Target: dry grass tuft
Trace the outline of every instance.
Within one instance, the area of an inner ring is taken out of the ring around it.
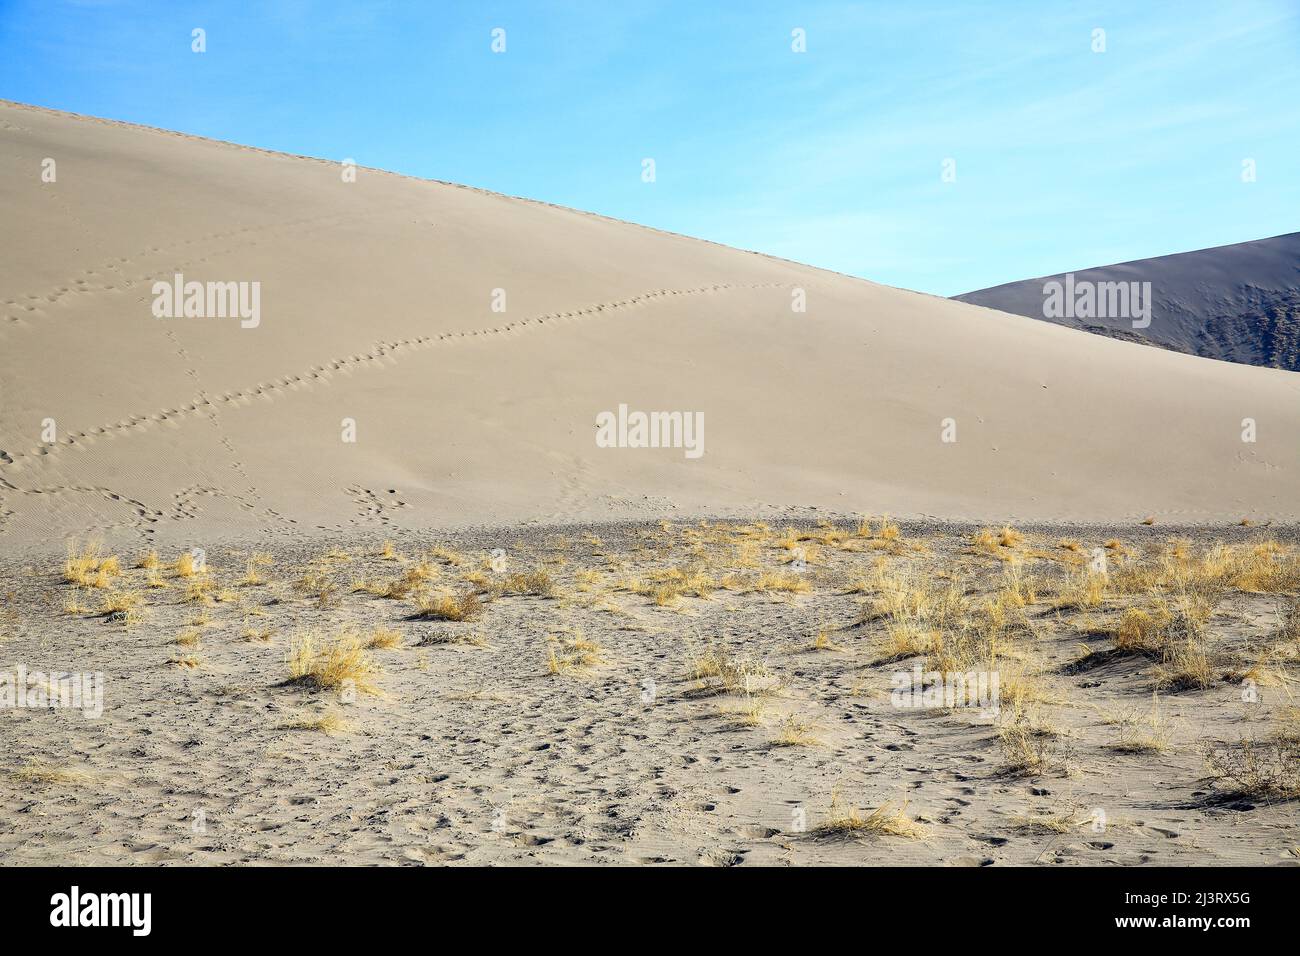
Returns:
[[[480,632],[456,632],[430,634],[421,639],[418,646],[464,645],[481,648],[486,648],[490,646],[486,636]]]
[[[1007,772],[1018,775],[1036,776],[1051,772],[1065,772],[1068,768],[1066,758],[1057,733],[1052,727],[1043,725],[1028,711],[1016,714],[998,729],[998,740],[1002,748]]]
[[[669,568],[649,572],[643,577],[631,578],[620,583],[618,588],[643,596],[650,597],[657,606],[671,606],[676,604],[683,595],[706,599],[721,585],[714,577],[698,568]]]
[[[1079,610],[1097,608],[1104,602],[1108,583],[1106,575],[1090,571],[1072,576],[1059,591],[1054,607],[1060,610]]]
[[[173,566],[174,571],[177,576],[183,578],[191,578],[203,573],[203,569],[199,566],[191,552],[184,552],[178,557]]]
[[[376,627],[365,637],[365,646],[370,649],[380,650],[396,648],[402,646],[402,635],[398,631],[382,627]]]
[[[779,726],[777,735],[773,741],[774,745],[786,747],[799,746],[818,746],[820,742],[815,733],[815,725],[794,715],[788,715]]]
[[[1174,728],[1171,722],[1160,712],[1158,699],[1153,693],[1151,710],[1145,714],[1134,712],[1121,715],[1113,720],[1118,730],[1118,741],[1109,748],[1122,754],[1164,753],[1168,748]]]
[[[1014,549],[1025,541],[1024,534],[1009,526],[1005,526],[1000,529],[982,528],[972,536],[972,549],[977,552],[987,554],[1004,561],[1011,561],[1019,559]]]
[[[751,587],[753,592],[771,592],[796,594],[801,593],[806,593],[812,590],[812,585],[807,576],[801,573],[781,572],[766,572],[759,575]]]
[[[99,613],[109,619],[129,626],[139,622],[143,615],[145,603],[144,594],[136,590],[118,589],[107,592],[103,595],[99,609]]]
[[[715,644],[706,649],[702,654],[692,655],[688,668],[688,679],[700,682],[705,688],[715,692],[741,694],[748,697],[758,694],[774,693],[779,682],[767,664],[747,657],[736,657],[724,646]]]
[[[361,639],[352,634],[345,634],[328,643],[321,644],[314,634],[309,633],[291,642],[288,661],[290,674],[289,682],[319,689],[331,690],[350,687],[361,693],[373,694],[378,692],[373,679],[380,673],[376,664],[371,660]]]
[[[304,715],[291,718],[281,725],[281,729],[292,730],[307,730],[321,732],[327,735],[350,732],[352,728],[350,722],[339,714],[331,712],[320,715]]]
[[[737,726],[752,728],[762,726],[765,707],[763,700],[750,698],[739,702],[723,704],[718,709],[718,714]]]
[[[549,598],[557,597],[559,593],[558,586],[549,571],[539,567],[528,571],[512,573],[504,578],[495,588],[498,594],[509,595],[532,595]]]
[[[1014,817],[1015,822],[1020,829],[1034,833],[1067,834],[1090,825],[1092,821],[1091,817],[1082,814],[1076,809],[1072,808],[1065,811],[1054,813],[1036,813]]]
[[[458,567],[468,563],[469,559],[461,553],[452,549],[442,546],[435,546],[429,550],[429,556],[435,559],[444,561],[454,566]]]
[[[826,821],[817,828],[818,833],[837,835],[849,835],[876,834],[918,839],[924,837],[928,831],[927,827],[906,815],[906,800],[897,806],[887,802],[864,816],[856,808],[842,803],[837,792],[833,791]]]
[[[417,601],[417,616],[427,619],[460,622],[472,621],[481,616],[483,605],[475,592],[468,592],[462,595],[441,594],[421,597]]]
[[[1267,801],[1300,799],[1300,736],[1281,729],[1271,735],[1261,738],[1243,738],[1236,743],[1217,743],[1206,747],[1205,756],[1211,779],[1233,794]]]
[[[1217,597],[1205,591],[1189,591],[1170,599],[1160,598],[1148,609],[1131,607],[1125,611],[1114,633],[1114,642],[1117,649],[1153,657],[1161,662],[1155,672],[1155,686],[1161,690],[1205,689],[1215,684],[1215,672],[1207,649],[1208,629]]]
[[[32,762],[13,771],[14,778],[21,783],[39,785],[65,784],[70,785],[89,785],[94,778],[86,771],[66,766],[60,766],[44,762]]]
[[[843,648],[832,641],[828,627],[823,626],[818,629],[809,648],[815,651],[841,651]]]
[[[564,636],[554,635],[548,636],[547,661],[547,672],[553,676],[576,670],[584,670],[594,666],[600,662],[600,645],[595,641],[584,638],[580,631]]]
[[[102,542],[92,541],[79,549],[75,540],[68,545],[68,554],[63,566],[63,577],[65,582],[87,587],[103,588],[108,586],[112,578],[121,573],[120,562],[116,556],[104,554]]]
[[[88,614],[92,611],[89,606],[82,603],[83,594],[80,592],[75,593],[66,600],[63,609],[65,613],[72,615]]]

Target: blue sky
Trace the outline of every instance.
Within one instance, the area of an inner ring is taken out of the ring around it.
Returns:
[[[0,0],[0,97],[298,153],[338,159],[550,201],[785,257],[895,285],[945,295],[1037,275],[1300,230],[1300,0],[1122,3],[826,2],[493,2],[489,0],[236,2]],[[207,53],[190,52],[194,27],[207,30]],[[506,30],[506,53],[491,52],[491,30]],[[806,30],[807,53],[790,50],[794,28]],[[656,160],[656,182],[641,182],[641,161]],[[1242,183],[1242,160],[1255,160],[1257,181]],[[956,181],[942,182],[943,161],[956,160]],[[1105,53],[1092,52],[1095,28],[1105,29]]]

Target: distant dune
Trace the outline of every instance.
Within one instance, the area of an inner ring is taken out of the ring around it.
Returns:
[[[1274,368],[1300,370],[1300,232],[1272,238],[1082,270],[1073,273],[1076,281],[1103,282],[1151,282],[1152,304],[1150,326],[1135,330],[1129,317],[1053,317],[1044,314],[1044,283],[1065,281],[1065,274],[1024,280],[955,296],[957,300],[1123,339],[1151,344],[1208,358]]]
[[[71,533],[158,541],[240,533],[294,536],[345,531],[676,516],[883,513],[983,520],[1190,521],[1296,518],[1300,513],[1300,376],[1151,349],[554,206],[361,168],[351,182],[342,165],[12,104],[0,104],[0,203],[5,211],[0,286],[0,540],[57,545]],[[1295,237],[1167,259],[1186,287],[1280,289]],[[703,413],[702,455],[673,448],[598,447],[597,420],[639,410]],[[177,275],[215,291],[235,315],[158,317]],[[1192,348],[1201,311],[1184,330],[1159,318],[1150,329]],[[1264,348],[1224,331],[1231,349]]]

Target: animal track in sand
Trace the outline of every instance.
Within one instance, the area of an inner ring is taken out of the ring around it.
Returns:
[[[490,336],[507,336],[621,310],[668,297],[706,295],[740,289],[769,289],[790,287],[787,283],[718,284],[686,289],[657,289],[624,299],[594,304],[588,307],[526,318],[489,330],[466,330],[378,343],[369,351],[330,360],[298,374],[288,375],[242,389],[222,392],[214,397],[202,393],[187,403],[142,415],[133,415],[114,423],[71,433],[57,443],[10,454],[8,465],[16,472],[30,464],[80,444],[92,444],[97,438],[126,437],[164,422],[182,423],[197,415],[207,415],[214,406],[249,402],[258,398],[272,400],[282,392],[299,390],[330,379],[337,372],[377,366],[383,368],[386,360],[408,352]]]
[[[24,305],[17,299],[6,300],[8,324],[0,327],[26,326],[22,315],[13,314],[16,310],[31,313],[43,313],[47,307],[30,304],[43,302],[54,305],[66,296],[79,294],[88,295],[124,291],[142,283],[151,282],[194,264],[208,261],[211,257],[258,245],[267,240],[246,238],[252,235],[319,227],[330,222],[340,222],[378,215],[383,209],[374,209],[361,214],[336,214],[218,231],[162,245],[147,246],[127,256],[113,256],[92,268],[80,270],[69,279],[42,293],[26,293],[19,296],[29,301]],[[232,237],[239,237],[235,244],[176,262],[173,266],[136,275],[124,275],[121,267],[147,257]],[[117,284],[106,284],[109,279]]]
[[[359,521],[376,521],[381,525],[388,525],[393,521],[394,513],[407,506],[406,502],[395,497],[392,493],[382,496],[371,490],[355,486],[344,489],[358,509],[358,518],[353,520],[353,525]]]

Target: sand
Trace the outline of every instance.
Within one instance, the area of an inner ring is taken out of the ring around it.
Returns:
[[[1295,663],[1288,639],[1300,494],[1300,377],[1156,350],[558,207],[446,184],[283,154],[7,103],[0,105],[0,200],[6,212],[0,293],[0,672],[103,674],[104,713],[91,720],[68,708],[0,711],[0,862],[15,863],[1165,864],[1298,862],[1294,799],[1207,775],[1207,747],[1286,746]],[[1219,541],[1285,571],[1269,587],[1218,579],[1202,643],[1216,670],[1197,688],[1165,688],[1158,654],[1117,652],[1115,632],[1124,613],[1178,600],[1169,572],[1149,595],[1110,589],[1087,610],[1060,607],[1110,538],[1115,563],[1181,569],[1187,536],[1198,561]],[[903,581],[959,584],[963,623],[945,634],[1006,636],[995,665],[1033,678],[1042,698],[996,713],[894,706],[890,681],[929,659],[890,653],[893,622],[874,611]],[[364,654],[375,693],[290,682],[295,646],[375,633],[391,632]],[[597,422],[620,409],[704,416],[702,450],[599,446]],[[257,283],[256,315],[158,318],[155,282]],[[1042,576],[1042,592],[989,632],[986,601],[1003,601],[1014,574]],[[89,576],[70,584],[61,564],[69,540],[103,543]],[[421,604],[473,595],[481,611],[466,623],[420,617]],[[1033,533],[1027,541],[982,546],[978,529],[1010,521]],[[858,532],[851,514],[902,516],[902,536]],[[1024,728],[1036,765],[1016,766],[1005,737]],[[1150,724],[1161,746],[1131,753],[1115,746]],[[832,824],[886,818],[905,836]],[[508,584],[514,571],[544,571],[547,587]],[[1261,674],[1259,699],[1243,702],[1244,674]],[[208,570],[187,577],[190,550],[202,551]],[[42,159],[56,160],[57,180],[42,182]]]
[[[363,169],[348,183],[339,165],[5,103],[0,188],[7,227],[0,264],[0,539],[16,547],[93,531],[112,542],[200,543],[239,533],[296,540],[305,534],[714,515],[757,516],[876,513],[976,520],[1161,521],[1294,520],[1300,512],[1300,377],[1149,349],[554,206]],[[706,451],[693,460],[677,449],[597,448],[596,417],[623,404],[634,410],[703,412]],[[260,324],[244,329],[237,318],[154,318],[152,284],[180,273],[189,281],[260,283]],[[42,158],[57,160],[57,182],[41,182]],[[1256,422],[1254,443],[1241,440],[1245,418]],[[344,442],[345,418],[355,422],[355,442]],[[949,418],[957,441],[942,441]]]
[[[1016,722],[1005,694],[999,718],[972,708],[898,708],[891,695],[893,677],[921,664],[884,655],[885,622],[863,619],[881,589],[853,590],[882,564],[890,576],[961,574],[974,582],[972,607],[1002,586],[1007,557],[971,549],[970,528],[907,526],[894,542],[848,535],[833,545],[804,542],[812,561],[793,572],[779,530],[693,525],[622,525],[522,535],[481,533],[437,539],[406,536],[383,558],[381,541],[340,541],[326,551],[277,549],[259,584],[241,584],[249,551],[219,549],[210,556],[210,573],[228,593],[208,604],[185,599],[190,580],[162,567],[139,624],[123,624],[94,613],[100,592],[61,585],[57,566],[3,567],[0,579],[7,598],[0,647],[6,660],[105,673],[104,716],[91,720],[70,709],[5,712],[6,760],[0,771],[0,859],[12,864],[737,864],[1124,865],[1300,863],[1295,802],[1234,793],[1232,786],[1207,780],[1205,747],[1267,737],[1290,703],[1286,688],[1268,684],[1246,705],[1239,680],[1217,680],[1208,688],[1152,693],[1156,661],[1102,651],[1112,642],[1083,629],[1112,623],[1143,598],[1113,596],[1091,611],[1056,611],[1050,587],[1031,606],[1002,669],[1007,687],[1018,667],[1032,672],[1043,699],[1028,708],[1044,749],[1041,767],[1016,770],[998,733]],[[413,601],[352,591],[353,581],[392,581],[423,558],[436,568],[429,587],[460,594],[473,576],[499,581],[515,572],[543,568],[554,580],[552,593],[486,597],[483,615],[470,623],[415,619]],[[375,694],[346,694],[285,683],[293,640],[377,627],[397,632],[395,647],[373,650]],[[1287,598],[1237,593],[1218,606],[1209,641],[1225,673],[1274,639]],[[1058,545],[1060,529],[1039,529],[1013,548],[1024,574],[1062,585],[1078,572],[1078,555]],[[691,565],[732,581],[703,597],[685,595],[664,604],[629,589],[628,579]],[[915,837],[827,832],[833,796],[862,812],[889,805],[925,829]],[[762,670],[747,693],[691,672],[718,650]],[[1163,531],[1123,531],[1135,563],[1166,547]],[[749,589],[764,570],[806,578],[802,593]],[[1164,737],[1159,751],[1119,752],[1126,733],[1151,737],[1153,709]],[[548,662],[570,660],[575,639],[594,645],[593,660],[552,673]],[[294,728],[294,721],[333,714],[347,723],[338,733]],[[1272,536],[1259,529],[1239,529],[1231,541],[1246,548]],[[126,569],[112,587],[142,587],[147,571]],[[1105,540],[1095,529],[1077,539],[1086,554]],[[65,614],[59,603],[78,592],[87,609]],[[70,779],[30,779],[31,770],[69,774]],[[497,548],[506,556],[499,575],[487,568]],[[201,635],[196,645],[173,643],[187,631]],[[323,603],[321,580],[337,585]]]

